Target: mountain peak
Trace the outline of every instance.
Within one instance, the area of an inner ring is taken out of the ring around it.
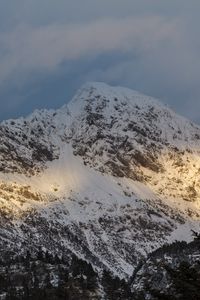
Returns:
[[[87,82],[79,89],[75,96],[72,100],[72,102],[77,100],[77,98],[82,98],[82,99],[89,96],[94,100],[96,100],[90,96],[96,96],[98,97],[96,98],[104,97],[109,98],[110,101],[118,99],[120,100],[127,101],[137,102],[141,103],[143,101],[150,105],[157,105],[161,104],[158,100],[152,97],[143,94],[135,90],[125,87],[108,85],[107,83],[101,82]]]
[[[88,82],[81,87],[67,106],[71,114],[75,118],[93,114],[93,117],[98,114],[104,116],[107,121],[107,123],[113,121],[114,118],[118,124],[122,118],[125,123],[129,120],[136,123],[140,128],[143,123],[143,130],[150,131],[155,131],[155,135],[159,131],[158,135],[172,145],[180,147],[182,143],[184,147],[189,146],[189,143],[196,139],[192,138],[197,135],[196,131],[200,131],[200,127],[194,124],[185,118],[177,114],[157,99],[140,93],[132,89],[116,86],[111,86],[105,83],[99,82]]]
[[[191,182],[195,182],[195,191],[198,191],[195,198],[200,191],[195,174],[197,165],[199,165],[198,158],[200,151],[200,128],[185,118],[180,116],[157,100],[126,88],[116,87],[112,87],[103,83],[88,83],[81,88],[69,104],[68,106],[71,117],[71,123],[68,132],[75,154],[81,156],[86,164],[103,172],[110,173],[115,176],[127,177],[132,179],[146,182],[153,186],[153,189],[166,195],[175,195],[179,189],[178,193],[183,199],[192,198],[192,189],[194,191],[190,184],[186,187],[182,189],[182,178],[184,175],[186,181]],[[175,174],[178,181],[173,184],[170,183]],[[161,177],[163,181],[165,188],[161,187],[159,182]],[[176,189],[176,193],[172,192]],[[165,185],[168,185],[167,190]]]
[[[0,233],[3,237],[0,241],[1,250],[6,255],[8,247],[14,252],[18,251],[21,244],[25,250],[42,246],[49,251],[75,253],[90,260],[95,267],[100,268],[107,267],[120,276],[130,275],[137,260],[168,241],[178,239],[190,240],[190,229],[198,226],[200,218],[200,189],[199,180],[200,158],[200,128],[184,118],[179,116],[156,99],[126,88],[110,86],[104,83],[91,83],[85,85],[80,89],[69,104],[55,111],[36,111],[28,117],[4,122],[0,125],[0,200],[2,215]]]

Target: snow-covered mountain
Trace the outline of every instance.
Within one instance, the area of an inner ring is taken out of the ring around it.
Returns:
[[[168,241],[191,239],[191,229],[198,230],[200,219],[200,127],[181,117],[155,99],[125,88],[109,86],[103,83],[88,83],[81,88],[69,104],[57,110],[36,111],[26,118],[1,122],[0,129],[0,247],[1,256],[7,255],[8,249],[12,254],[28,250],[35,252],[40,246],[51,252],[68,255],[72,253],[91,262],[96,269],[108,268],[120,276],[130,276],[139,260]]]

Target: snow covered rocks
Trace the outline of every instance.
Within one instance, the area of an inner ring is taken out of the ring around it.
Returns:
[[[50,252],[67,255],[75,254],[91,263],[97,270],[106,268],[122,277],[130,276],[140,259],[170,240],[191,240],[191,229],[199,228],[200,220],[200,127],[181,117],[155,99],[125,88],[109,86],[103,83],[88,83],[82,87],[68,104],[57,110],[36,111],[26,118],[5,121],[0,124],[0,207],[1,214],[0,239],[0,251],[3,258],[8,248],[13,255],[28,250],[33,252],[41,246]]]

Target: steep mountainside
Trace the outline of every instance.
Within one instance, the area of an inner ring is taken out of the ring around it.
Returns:
[[[82,87],[69,104],[56,111],[37,111],[26,118],[4,121],[0,127],[0,251],[1,257],[6,257],[8,249],[13,256],[28,249],[34,254],[40,246],[52,253],[67,255],[74,254],[91,262],[95,269],[108,269],[122,277],[130,276],[139,260],[168,241],[179,240],[191,240],[190,230],[200,226],[200,158],[200,127],[179,116],[156,100],[125,88],[111,87],[102,83],[89,83]]]
[[[92,268],[91,264],[73,255],[70,260],[62,257],[54,256],[48,252],[45,252],[40,249],[34,255],[28,252],[24,255],[17,255],[14,259],[8,256],[6,260],[0,260],[0,298],[4,300],[47,300],[51,299],[56,300],[146,300],[200,300],[200,270],[199,266],[200,250],[200,240],[198,235],[195,240],[189,243],[183,242],[176,242],[170,245],[165,245],[152,253],[144,260],[140,261],[135,269],[133,274],[128,281],[115,276],[107,270],[100,273],[96,271]]]
[[[133,299],[164,300],[162,299],[171,300],[179,299],[183,300],[189,299],[200,300],[200,239],[199,238],[188,244],[185,242],[178,242],[165,246],[150,254],[147,260],[139,265],[135,271],[130,281],[134,295]]]

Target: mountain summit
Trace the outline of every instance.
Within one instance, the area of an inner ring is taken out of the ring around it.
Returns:
[[[68,256],[74,254],[91,262],[96,269],[106,268],[122,277],[130,276],[140,259],[167,242],[178,240],[191,240],[191,229],[197,229],[200,223],[200,127],[177,114],[157,100],[126,88],[112,87],[102,83],[88,83],[82,87],[68,104],[57,110],[46,110],[36,111],[28,117],[2,122],[0,126],[0,207],[1,212],[0,243],[0,252],[2,257],[6,256],[8,248],[13,255],[28,250],[34,253],[40,247],[51,252]]]

